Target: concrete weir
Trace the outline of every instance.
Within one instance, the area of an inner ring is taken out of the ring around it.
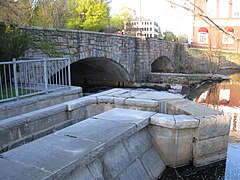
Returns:
[[[191,164],[198,166],[206,165],[226,158],[227,145],[230,126],[230,120],[220,112],[187,100],[177,95],[149,90],[119,89],[113,89],[104,92],[76,99],[6,119],[0,120],[0,146],[3,153],[0,156],[0,179],[118,179],[157,179],[162,173],[166,166],[176,167]],[[37,136],[36,140],[20,146],[18,141]]]

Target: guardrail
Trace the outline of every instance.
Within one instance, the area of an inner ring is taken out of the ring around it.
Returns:
[[[19,99],[23,97],[32,96],[38,94],[48,93],[52,91],[56,91],[68,87],[70,88],[71,84],[70,59],[66,58],[48,58],[50,59],[27,60],[17,60],[13,59],[13,61],[7,62],[0,62],[0,102],[3,102],[16,99]]]

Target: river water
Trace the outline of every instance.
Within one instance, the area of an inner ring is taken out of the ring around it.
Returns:
[[[222,111],[231,118],[231,129],[228,146],[227,159],[210,165],[198,168],[191,166],[186,166],[178,168],[167,168],[159,179],[161,180],[190,179],[208,180],[209,179],[223,180],[221,179],[230,180],[240,180],[240,72],[233,73],[225,71],[220,74],[230,75],[228,74],[232,73],[230,76],[231,80],[220,83],[206,82],[197,87],[193,89],[187,97],[189,99],[196,102],[218,110]]]

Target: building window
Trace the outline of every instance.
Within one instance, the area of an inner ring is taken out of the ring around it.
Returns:
[[[219,1],[219,18],[229,18],[229,0],[224,0],[226,1]]]
[[[234,42],[234,40],[232,38],[225,34],[223,34],[222,39],[222,44],[233,44]],[[234,33],[234,29],[231,27],[226,27],[225,29],[228,33],[233,34]]]
[[[216,8],[217,4],[217,0],[208,0],[207,3],[207,15],[210,17],[215,18],[217,15],[217,6]]]
[[[238,0],[232,0],[232,18],[239,18],[240,16],[240,1]]]
[[[201,27],[198,31],[198,43],[203,44],[207,44],[208,42],[208,32],[207,28],[203,27]]]

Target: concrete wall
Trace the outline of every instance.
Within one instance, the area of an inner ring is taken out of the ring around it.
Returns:
[[[82,88],[80,87],[73,87],[73,85],[70,89],[68,88],[62,90],[57,92],[52,92],[48,94],[39,95],[26,98],[25,99],[23,98],[18,101],[14,101],[0,104],[0,112],[1,110],[0,116],[0,120],[2,120],[8,118],[26,113],[37,110],[41,109],[58,104],[75,99],[81,97],[82,97]]]
[[[150,135],[145,127],[148,125],[149,118],[156,113],[123,109],[114,109],[112,110],[81,122],[28,144],[2,154],[0,160],[1,168],[0,179],[89,179],[140,179],[144,180],[149,179],[157,179],[166,168],[158,152]]]
[[[163,92],[120,89],[113,89],[101,93],[77,99],[64,103],[29,113],[24,114],[20,116],[6,119],[0,121],[1,138],[0,140],[2,152],[38,138],[70,125],[114,108],[125,108],[135,110],[141,110],[158,113],[150,118],[150,125],[147,127],[155,142],[156,147],[161,156],[163,161],[166,165],[174,167],[192,163],[197,166],[205,165],[226,158],[227,139],[230,128],[230,119],[219,112],[187,100],[176,95]],[[139,116],[136,113],[135,117]],[[213,147],[211,144],[215,144]]]

